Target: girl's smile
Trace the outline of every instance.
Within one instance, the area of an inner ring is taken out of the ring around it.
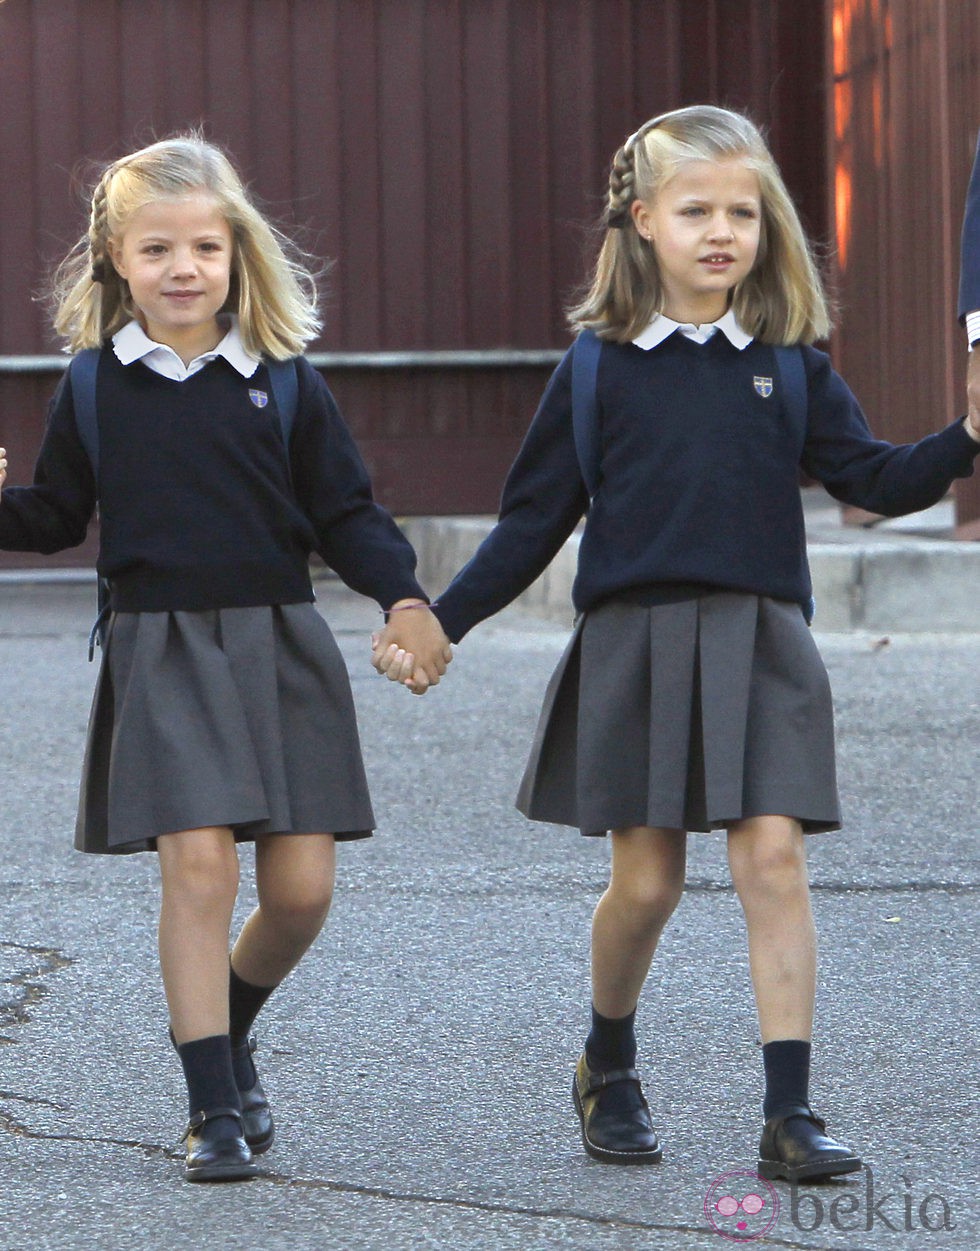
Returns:
[[[173,348],[186,362],[218,345],[225,332],[216,319],[229,297],[233,244],[231,230],[212,195],[203,191],[148,203],[134,213],[121,237],[109,240],[109,251],[117,272],[126,279],[139,321],[150,338]]]
[[[758,176],[740,157],[715,161],[693,161],[685,165],[648,201],[635,201],[631,210],[638,233],[654,247],[666,296],[665,314],[676,321],[701,324],[719,319],[728,306],[731,289],[749,274],[758,256],[761,227],[761,199]]]

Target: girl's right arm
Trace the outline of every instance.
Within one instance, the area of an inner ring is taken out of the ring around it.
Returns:
[[[70,387],[66,376],[59,385],[51,402],[46,433],[35,468],[33,485],[6,487],[0,495],[0,550],[27,551],[48,554],[79,545],[84,539],[96,504],[96,484],[89,459],[78,436],[71,399]],[[5,460],[0,485],[5,484]]]
[[[505,607],[543,572],[577,525],[588,505],[588,496],[582,477],[576,452],[571,419],[571,355],[569,351],[552,376],[505,484],[498,523],[439,599],[434,611],[452,642],[458,642],[474,625]]]

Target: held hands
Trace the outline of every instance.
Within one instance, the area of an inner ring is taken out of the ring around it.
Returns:
[[[967,383],[968,407],[968,413],[965,423],[966,430],[976,441],[980,442],[980,343],[970,354],[968,360]]]
[[[432,686],[437,685],[452,659],[451,645],[437,619],[426,604],[412,600],[398,602],[389,609],[389,620],[382,632],[372,635],[372,665],[391,681],[403,683],[415,694],[422,695]]]

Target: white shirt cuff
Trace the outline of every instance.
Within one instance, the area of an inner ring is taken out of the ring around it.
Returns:
[[[965,321],[968,340],[971,350],[980,338],[980,309],[966,314]]]

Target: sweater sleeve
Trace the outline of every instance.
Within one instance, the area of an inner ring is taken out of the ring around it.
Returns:
[[[376,600],[383,609],[403,598],[429,599],[415,577],[416,557],[414,550],[389,513],[373,499],[369,475],[355,443],[324,380],[303,357],[298,359],[299,406],[290,449],[294,488],[299,502],[314,528],[319,554],[352,590]]]
[[[805,473],[821,482],[838,501],[886,516],[899,516],[925,509],[942,499],[955,479],[970,476],[980,447],[966,432],[961,419],[911,444],[894,445],[874,437],[857,400],[839,375],[832,369],[826,354],[807,348],[809,411],[806,438],[801,464]]]
[[[980,308],[980,142],[978,142],[966,199],[961,237],[961,259],[958,306],[959,316],[962,321],[967,314]]]
[[[46,432],[36,464],[32,486],[6,486],[0,494],[0,549],[50,554],[78,545],[84,541],[96,502],[96,485],[90,461],[78,436],[71,399],[71,390],[66,373],[50,402]]]
[[[553,375],[505,483],[497,524],[439,599],[435,611],[451,641],[458,642],[474,625],[505,607],[543,572],[573,530],[589,503],[578,463],[571,420],[571,357],[568,353]]]

